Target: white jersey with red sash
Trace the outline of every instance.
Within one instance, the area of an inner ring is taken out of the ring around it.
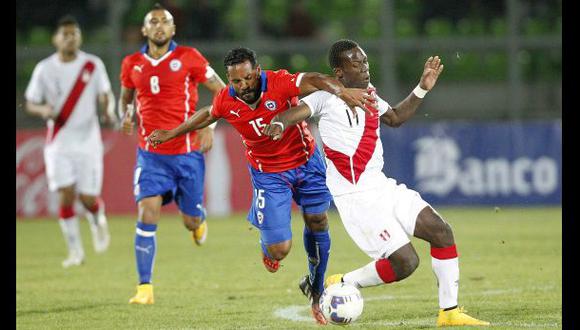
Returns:
[[[69,62],[62,62],[56,53],[41,61],[35,68],[26,92],[25,96],[28,101],[41,104],[46,103],[53,107],[56,118],[47,122],[48,132],[47,130],[46,148],[56,152],[76,152],[99,153],[103,150],[98,120],[97,109],[97,98],[99,94],[109,92],[111,88],[110,82],[103,63],[98,57],[79,51],[76,58]]]
[[[391,109],[388,103],[378,97],[372,87],[371,92],[378,99],[378,108],[368,108],[373,115],[369,115],[357,106],[355,116],[344,101],[334,95],[324,91],[317,91],[300,100],[307,104],[312,112],[312,116],[320,117],[319,130],[328,164],[327,171],[327,185],[333,196],[372,189],[380,185],[384,176],[382,171],[383,165],[383,150],[380,138],[380,116]]]

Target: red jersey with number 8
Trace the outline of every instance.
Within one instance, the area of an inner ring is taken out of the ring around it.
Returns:
[[[192,116],[195,111],[198,99],[197,85],[204,82],[215,73],[202,54],[194,48],[181,46],[172,41],[168,52],[159,59],[154,59],[147,55],[147,44],[140,51],[125,57],[122,63],[121,76],[121,83],[123,87],[136,90],[136,101],[135,107],[138,120],[137,125],[137,130],[139,134],[139,147],[150,152],[165,154],[181,154],[196,150],[200,147],[194,143],[195,132],[188,133],[153,148],[147,143],[146,138],[154,129],[170,129],[175,128]]]
[[[214,100],[212,111],[212,116],[216,118],[224,118],[239,132],[246,150],[246,156],[251,165],[256,169],[265,172],[280,172],[296,168],[306,162],[314,152],[315,145],[314,140],[309,131],[305,121],[286,128],[281,140],[274,141],[269,137],[262,134],[262,130],[277,114],[297,105],[300,92],[299,86],[302,75],[298,73],[292,74],[285,70],[273,71],[263,70],[261,76],[261,96],[255,109],[237,97],[235,91],[231,85],[223,89]]]

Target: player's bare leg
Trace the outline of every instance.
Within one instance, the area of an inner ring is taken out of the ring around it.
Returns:
[[[407,243],[389,256],[388,258],[383,258],[375,260],[360,268],[345,274],[337,274],[330,276],[326,279],[325,286],[341,282],[345,282],[356,286],[357,288],[370,287],[402,280],[410,276],[415,271],[419,264],[419,258],[412,244]]]
[[[79,226],[78,218],[75,213],[74,208],[74,203],[76,196],[74,185],[63,187],[58,189],[59,201],[59,223],[68,248],[68,257],[62,262],[62,266],[66,268],[72,266],[77,266],[82,264],[84,260],[84,251]]]
[[[309,268],[309,274],[302,278],[299,284],[300,289],[303,293],[311,302],[311,311],[313,316],[318,324],[327,324],[319,306],[319,300],[324,288],[324,276],[328,262],[330,247],[330,237],[328,231],[328,221],[326,212],[323,213],[313,214],[302,213],[305,224],[303,241],[308,258]]]
[[[138,204],[138,219],[136,231],[135,246],[135,252],[136,260],[139,276],[139,284],[137,288],[137,294],[128,301],[132,304],[154,304],[153,288],[151,281],[153,265],[156,251],[156,240],[155,236],[158,222],[159,222],[162,203],[162,196],[153,196],[141,199]]]
[[[105,213],[105,206],[103,201],[100,197],[91,195],[79,194],[79,199],[87,211],[86,216],[89,223],[92,235],[94,249],[97,253],[101,253],[107,250],[110,242],[110,235],[108,227],[107,220]]]
[[[474,325],[489,325],[489,322],[481,321],[471,317],[464,313],[463,309],[458,307],[459,270],[458,259],[453,233],[449,224],[445,222],[439,214],[428,205],[419,214],[416,222],[414,236],[423,239],[431,244],[432,267],[438,281],[439,291],[439,302],[440,310],[436,326]]]
[[[292,244],[292,240],[288,240],[281,242],[277,243],[268,245],[263,244],[261,240],[260,242],[262,249],[262,260],[264,265],[269,272],[273,273],[278,270],[280,265],[280,261],[284,259],[289,253],[291,249]]]
[[[190,231],[192,232],[192,238],[196,245],[200,246],[204,243],[207,237],[208,229],[207,222],[200,216],[190,216],[182,213],[183,221],[184,226]]]

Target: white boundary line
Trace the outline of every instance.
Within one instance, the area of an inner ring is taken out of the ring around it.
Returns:
[[[292,305],[274,310],[274,316],[284,319],[296,322],[313,322],[312,318],[309,314],[309,306],[301,305]],[[422,319],[412,319],[396,321],[360,322],[349,325],[352,327],[373,325],[378,326],[394,327],[403,326],[434,326],[435,318]],[[549,286],[533,287],[526,289],[522,288],[504,289],[489,290],[476,293],[466,293],[462,296],[492,296],[496,295],[520,293],[524,291],[546,291],[555,289],[554,285]],[[556,322],[552,323],[536,323],[514,322],[492,322],[492,326],[508,326],[520,328],[558,328],[562,326],[561,323]],[[372,296],[364,299],[367,301],[394,300],[403,300],[425,298],[425,295],[406,295],[402,296],[386,295]]]

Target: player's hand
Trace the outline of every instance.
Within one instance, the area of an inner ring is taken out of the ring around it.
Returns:
[[[154,130],[147,138],[147,142],[153,146],[155,148],[160,144],[165,142],[173,138],[174,137],[172,131],[168,130]]]
[[[44,120],[55,119],[56,117],[53,111],[53,107],[51,105],[47,104],[39,108],[40,112],[40,115]]]
[[[121,131],[126,134],[128,135],[132,135],[134,123],[133,124],[132,116],[130,116],[130,112],[128,111],[126,111],[122,120],[121,127]]]
[[[270,137],[272,140],[276,141],[282,138],[283,130],[281,126],[276,124],[267,124],[262,131],[263,134]]]
[[[118,123],[118,122],[116,117],[112,117],[106,114],[102,114],[101,116],[101,120],[102,124],[111,127],[117,127]]]
[[[207,152],[212,148],[213,142],[214,132],[213,134],[213,129],[207,127],[197,131],[196,140],[199,144],[200,149],[198,150],[203,153]]]
[[[430,56],[427,60],[424,66],[424,70],[421,78],[419,83],[421,88],[425,90],[431,90],[434,86],[441,72],[443,71],[444,67],[439,56],[434,56],[436,57]]]
[[[366,106],[377,107],[376,99],[370,95],[367,91],[363,89],[353,88],[345,88],[338,96],[349,106],[352,112],[356,114],[355,107],[359,107],[369,114],[373,114],[367,108]]]

